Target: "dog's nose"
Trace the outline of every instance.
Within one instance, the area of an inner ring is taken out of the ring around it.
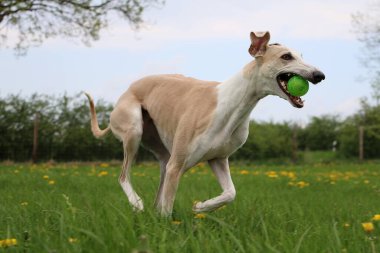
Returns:
[[[314,71],[313,74],[313,80],[314,82],[312,83],[318,83],[325,79],[325,77],[324,73],[321,73],[323,72],[316,70],[318,71]]]

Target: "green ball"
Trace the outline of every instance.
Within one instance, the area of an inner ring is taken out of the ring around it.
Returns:
[[[295,96],[299,97],[304,95],[308,92],[309,88],[309,84],[307,80],[300,76],[296,75],[295,75],[288,80],[287,87],[288,92],[293,96]]]

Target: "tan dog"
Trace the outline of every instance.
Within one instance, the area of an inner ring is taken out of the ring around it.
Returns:
[[[119,181],[131,204],[136,210],[143,210],[143,202],[133,189],[130,180],[130,168],[140,144],[152,152],[159,161],[161,172],[160,182],[156,198],[155,205],[160,213],[165,216],[171,214],[176,193],[180,178],[187,170],[202,161],[207,161],[220,184],[223,191],[219,196],[203,202],[196,203],[192,209],[196,212],[211,211],[234,200],[236,194],[229,170],[228,157],[245,143],[248,136],[250,114],[258,101],[268,95],[275,95],[287,100],[294,106],[299,108],[303,107],[303,101],[298,97],[291,96],[286,89],[287,81],[292,75],[297,74],[314,83],[322,81],[325,77],[323,73],[314,67],[306,64],[297,53],[279,44],[268,44],[270,37],[269,32],[261,33],[250,33],[251,43],[249,52],[255,59],[227,81],[221,83],[198,80],[180,75],[165,75],[149,76],[135,82],[129,88],[120,98],[111,114],[109,126],[103,130],[99,129],[93,101],[90,95],[86,94],[90,102],[91,112],[91,125],[94,136],[99,138],[110,130],[123,142],[124,152],[124,161]]]

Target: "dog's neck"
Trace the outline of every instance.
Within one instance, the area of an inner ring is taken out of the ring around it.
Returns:
[[[268,95],[262,88],[258,80],[259,66],[254,60],[248,64],[240,71],[232,77],[218,86],[218,113],[222,113],[224,117],[230,119],[227,121],[238,123],[246,120],[260,99]]]

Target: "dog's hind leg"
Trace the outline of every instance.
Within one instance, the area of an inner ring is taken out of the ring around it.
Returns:
[[[163,186],[165,178],[166,170],[166,168],[168,161],[169,158],[159,158],[160,170],[160,181],[158,189],[155,200],[154,205],[154,207],[157,207],[159,202],[161,201],[162,191]]]
[[[174,158],[175,156],[172,155],[169,160],[166,166],[166,170],[164,171],[164,175],[162,175],[159,192],[157,206],[156,206],[158,210],[162,216],[170,216],[172,213],[174,201],[177,189],[179,184],[180,178],[184,171],[183,165],[184,164]]]
[[[137,152],[138,148],[138,144],[136,145],[135,143],[140,143],[138,142],[132,138],[131,138],[124,141],[123,140],[124,155],[124,159],[121,173],[119,177],[119,182],[127,197],[130,203],[136,211],[141,211],[144,209],[143,204],[143,202],[136,192],[134,190],[131,183],[130,176],[130,171],[133,160]],[[136,139],[139,137],[135,137]]]
[[[162,190],[166,172],[166,167],[170,157],[170,154],[164,145],[159,135],[156,127],[152,119],[149,114],[146,110],[142,110],[143,120],[144,123],[143,126],[142,145],[148,150],[153,153],[156,158],[159,162],[160,168],[160,181],[158,189],[154,203],[155,208],[161,200]]]
[[[142,135],[143,130],[142,128],[143,126],[140,106],[136,106],[135,104],[131,104],[128,106],[116,108],[111,115],[111,119],[112,131],[121,139],[123,143],[124,157],[121,173],[119,177],[119,182],[123,190],[127,196],[130,203],[136,211],[142,211],[144,207],[143,206],[143,202],[136,192],[134,190],[131,183],[130,176],[130,170],[134,159],[139,147]]]
[[[231,177],[229,168],[228,159],[224,158],[225,159],[214,159],[209,161],[210,166],[222,188],[223,191],[221,195],[203,202],[197,202],[193,207],[193,212],[203,212],[212,211],[228,203],[233,201],[236,195],[236,192]]]

